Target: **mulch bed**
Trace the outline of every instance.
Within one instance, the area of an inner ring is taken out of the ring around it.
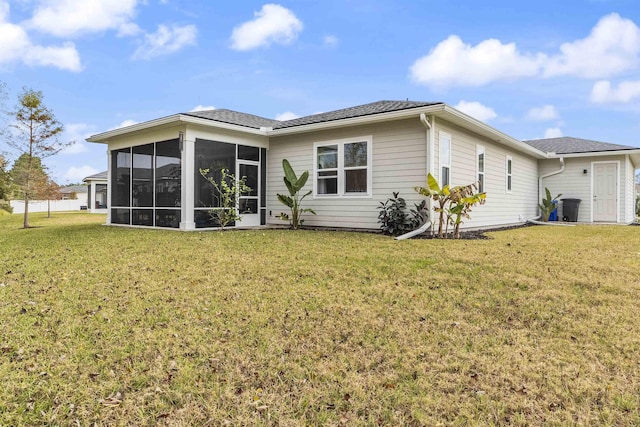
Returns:
[[[535,226],[534,224],[526,224],[486,229],[478,230],[460,231],[460,240],[490,240],[493,238],[486,235],[485,233],[489,232],[510,230],[522,228]],[[428,231],[419,235],[412,237],[412,239],[438,239],[437,234],[432,235],[430,231]],[[449,232],[447,239],[453,239],[453,233]]]

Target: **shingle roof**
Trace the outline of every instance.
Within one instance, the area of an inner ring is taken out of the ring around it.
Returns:
[[[338,110],[325,113],[321,113],[280,122],[273,129],[279,129],[311,124],[320,123],[338,120],[390,112],[433,105],[442,104],[441,102],[394,101],[387,101],[383,100],[367,104]]]
[[[72,186],[61,187],[60,189],[60,193],[67,194],[69,194],[73,192],[80,193],[87,192],[88,190],[86,185],[70,185]]]
[[[624,150],[637,150],[640,148],[630,146],[608,143],[590,140],[571,137],[552,138],[531,140],[525,140],[524,142],[543,152],[554,152],[558,154],[585,153]]]
[[[280,122],[276,120],[269,119],[254,115],[235,111],[226,109],[216,109],[214,110],[210,110],[194,112],[182,113],[181,114],[236,125],[257,129],[264,127],[273,127]]]
[[[396,111],[433,105],[442,104],[441,102],[394,101],[379,101],[371,103],[329,112],[316,114],[285,121],[281,121],[269,119],[258,116],[225,109],[219,109],[195,112],[183,113],[182,114],[246,127],[258,129],[262,127],[270,127],[274,129],[280,129],[357,117],[365,116]]]
[[[93,175],[88,176],[83,179],[83,181],[90,180],[96,180],[105,179],[105,181],[108,177],[108,171],[104,171]]]

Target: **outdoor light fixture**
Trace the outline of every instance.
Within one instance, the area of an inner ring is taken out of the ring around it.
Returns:
[[[588,173],[587,169],[583,169],[583,174],[587,174]]]
[[[179,149],[182,153],[183,150],[184,134],[184,132],[183,131],[179,131],[178,134]]]

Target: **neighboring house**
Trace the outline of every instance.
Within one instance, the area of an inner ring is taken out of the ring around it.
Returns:
[[[88,190],[88,195],[87,202],[89,213],[107,213],[107,204],[108,200],[107,196],[108,180],[108,171],[104,171],[84,178],[83,181],[87,184]]]
[[[87,201],[87,187],[83,185],[73,185],[60,188],[61,197],[60,200],[29,200],[29,212],[45,212],[76,211],[86,209]],[[13,213],[17,214],[24,213],[25,207],[24,200],[15,199],[10,201],[10,204],[13,209]]]
[[[81,200],[83,205],[86,205],[87,195],[88,190],[86,185],[69,185],[71,186],[60,187],[60,191],[62,200]]]
[[[312,208],[318,215],[305,215],[305,225],[377,229],[378,206],[396,191],[411,204],[422,199],[412,188],[425,184],[427,173],[432,173],[442,184],[459,185],[480,181],[488,203],[474,208],[466,227],[487,227],[517,224],[537,216],[541,190],[548,185],[556,192],[583,199],[579,221],[633,222],[629,207],[634,169],[640,166],[640,148],[612,145],[608,151],[571,149],[563,155],[561,141],[553,147],[554,153],[536,146],[542,141],[520,141],[443,103],[400,101],[380,101],[375,103],[284,121],[279,121],[223,109],[178,114],[94,135],[88,141],[108,144],[109,160],[108,224],[167,227],[189,230],[215,228],[208,212],[215,202],[210,184],[200,176],[199,168],[226,168],[238,176],[245,176],[253,192],[239,199],[243,220],[236,226],[253,226],[284,223],[276,217],[288,209],[279,203],[276,194],[288,192],[283,182],[282,160],[287,158],[298,175],[308,169],[310,178],[304,191],[312,191],[303,207]],[[590,182],[611,181],[611,173],[615,174],[616,216],[603,218],[593,214],[592,196],[601,189]],[[588,179],[579,179],[572,175],[577,170]],[[559,173],[562,158],[567,166]],[[615,173],[611,171],[606,165],[615,165]],[[545,179],[547,172],[559,172]]]

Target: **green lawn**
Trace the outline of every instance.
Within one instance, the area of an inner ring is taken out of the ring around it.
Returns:
[[[56,214],[50,219],[34,213],[31,224],[41,227],[22,231],[20,215],[0,216],[0,425],[280,425],[428,425],[640,425],[640,227],[534,227],[491,233],[492,240],[466,241],[415,240],[400,242],[376,234],[285,230],[202,232],[187,233],[100,226],[104,216],[85,214]]]

